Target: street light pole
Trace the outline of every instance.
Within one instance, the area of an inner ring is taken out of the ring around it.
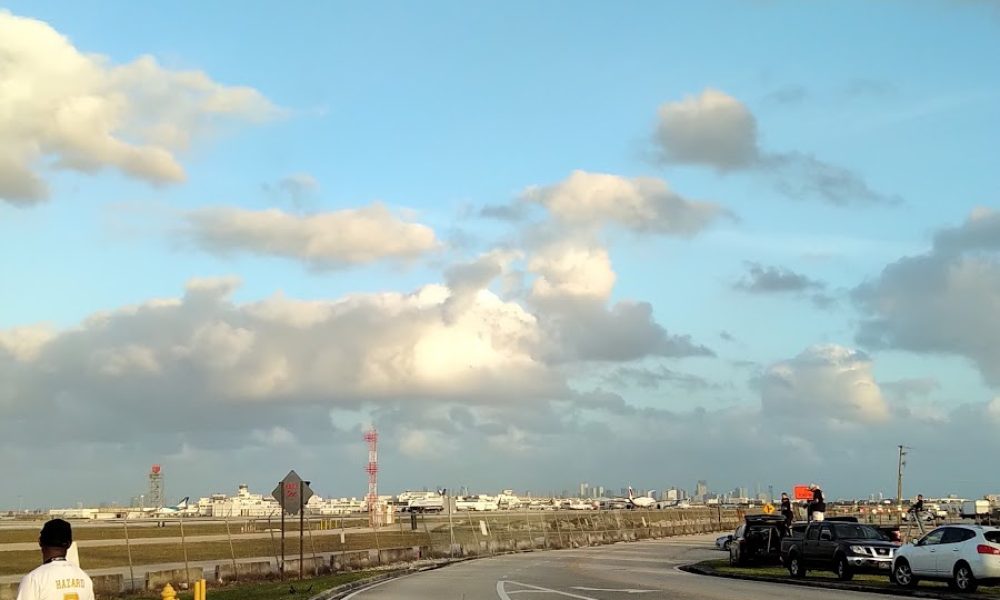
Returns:
[[[908,454],[905,451],[906,447],[903,445],[898,445],[898,459],[897,482],[897,525],[901,525],[902,501],[902,486],[903,468],[905,465],[904,457]]]

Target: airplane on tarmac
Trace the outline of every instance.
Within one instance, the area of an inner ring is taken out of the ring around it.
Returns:
[[[652,508],[658,502],[653,498],[644,496],[636,498],[631,485],[628,488],[628,500],[630,508]]]
[[[189,497],[184,497],[179,503],[173,506],[164,507],[154,511],[153,514],[160,516],[165,515],[170,515],[185,511],[189,505]]]
[[[158,508],[151,507],[147,508],[132,509],[128,513],[128,518],[139,518],[160,517],[176,515],[187,511],[189,507],[189,497],[185,497],[175,505]]]

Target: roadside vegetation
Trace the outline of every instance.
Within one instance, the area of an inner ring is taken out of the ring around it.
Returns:
[[[730,566],[728,560],[724,559],[701,562],[698,566],[709,568],[719,574],[753,578],[770,578],[797,581],[791,577],[787,569],[779,565],[741,566]],[[888,581],[888,576],[857,574],[849,584],[858,584],[874,592],[898,587]],[[835,573],[817,570],[808,572],[807,581],[811,580],[837,584],[842,583],[836,578]],[[928,592],[952,593],[945,582],[937,582],[921,581],[916,589]],[[981,587],[977,594],[965,595],[971,598],[982,596],[993,598],[1000,598],[1000,587]]]

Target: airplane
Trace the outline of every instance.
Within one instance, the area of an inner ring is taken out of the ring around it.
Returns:
[[[628,501],[631,508],[651,508],[656,504],[656,500],[654,498],[646,497],[634,497],[633,489],[629,485],[628,490]]]
[[[184,497],[179,503],[173,506],[165,507],[159,509],[154,512],[155,515],[170,515],[185,511],[188,507],[189,503],[189,497]]]

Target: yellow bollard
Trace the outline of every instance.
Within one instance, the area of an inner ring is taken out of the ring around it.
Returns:
[[[176,593],[172,586],[168,582],[164,587],[161,593],[161,600],[176,600]]]

